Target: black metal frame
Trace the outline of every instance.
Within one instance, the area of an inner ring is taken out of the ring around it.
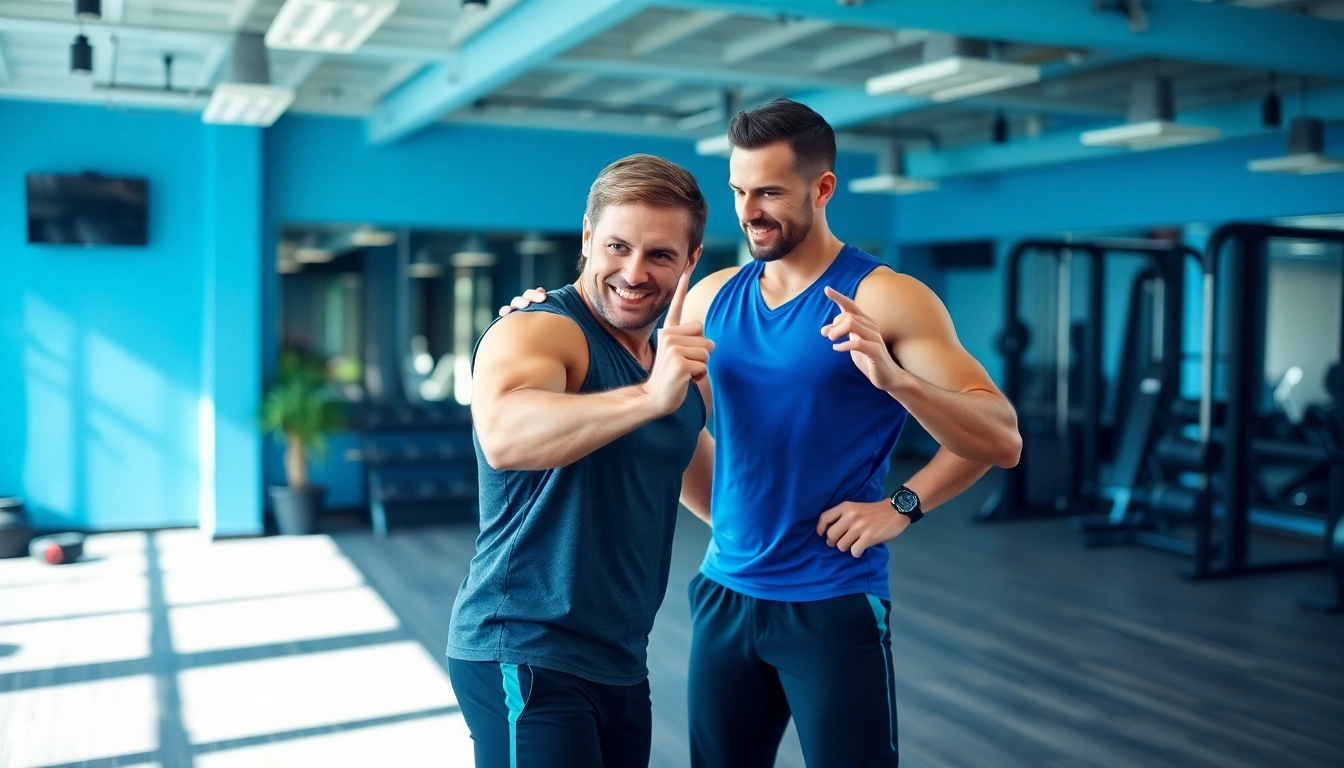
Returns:
[[[1223,473],[1223,507],[1221,540],[1215,544],[1212,503],[1201,505],[1196,518],[1196,558],[1189,579],[1208,579],[1326,566],[1331,544],[1331,531],[1339,521],[1344,469],[1344,454],[1332,456],[1331,513],[1321,557],[1250,563],[1250,506],[1252,495],[1255,424],[1262,390],[1267,320],[1267,292],[1264,288],[1268,271],[1267,244],[1270,239],[1309,240],[1344,245],[1344,231],[1309,229],[1249,223],[1230,223],[1217,228],[1209,239],[1204,260],[1205,326],[1201,373],[1200,440],[1207,448],[1212,434],[1214,331],[1218,307],[1214,286],[1226,254],[1235,254],[1233,267],[1226,270],[1229,307],[1226,420],[1223,429],[1222,465],[1210,471]],[[1340,360],[1344,362],[1344,336],[1341,332]],[[1344,312],[1339,321],[1344,332]]]
[[[1170,382],[1179,381],[1181,366],[1184,278],[1185,259],[1192,258],[1202,265],[1202,255],[1184,244],[1166,241],[1103,239],[1073,242],[1060,240],[1030,239],[1017,243],[1009,254],[1004,324],[1009,333],[1020,325],[1021,262],[1028,253],[1039,252],[1062,258],[1065,253],[1081,255],[1091,260],[1088,289],[1089,311],[1086,318],[1081,363],[1081,414],[1077,424],[1080,434],[1077,470],[1069,497],[1058,499],[1053,507],[1044,508],[1027,504],[1025,467],[1021,465],[1006,473],[1003,486],[987,501],[978,518],[982,521],[1065,516],[1077,513],[1069,508],[1078,500],[1080,485],[1095,482],[1098,476],[1102,401],[1102,324],[1101,309],[1104,302],[1105,276],[1104,265],[1107,254],[1148,255],[1164,281],[1162,342],[1164,378]],[[1001,346],[1005,358],[1004,391],[1012,402],[1020,403],[1023,381],[1022,358],[1026,348],[1009,343]],[[1056,466],[1073,461],[1071,450]],[[1071,324],[1071,318],[1063,317],[1056,321]],[[1170,385],[1165,391],[1176,392],[1178,388]]]

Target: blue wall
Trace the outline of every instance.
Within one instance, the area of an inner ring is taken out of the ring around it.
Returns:
[[[0,280],[0,493],[22,493],[40,526],[116,528],[196,523],[199,491],[197,413],[201,367],[203,261],[202,257],[203,193],[200,172],[203,131],[198,117],[159,113],[126,114],[85,107],[0,101]],[[151,201],[148,248],[87,248],[27,245],[24,175],[31,172],[85,172],[148,177]]]

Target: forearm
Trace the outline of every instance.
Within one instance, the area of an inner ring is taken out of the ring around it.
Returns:
[[[522,389],[502,395],[481,412],[474,411],[477,433],[488,463],[496,469],[525,470],[543,470],[569,465],[654,418],[646,394],[641,386],[631,386],[594,394],[572,394],[533,389]]]
[[[890,392],[942,447],[972,463],[1009,467],[1017,463],[1020,453],[1021,443],[1015,410],[1006,398],[996,392],[981,390],[955,392],[943,389],[907,372],[898,388]]]
[[[939,450],[931,460],[904,484],[919,496],[921,510],[927,512],[959,495],[974,484],[992,467],[988,464],[975,462],[959,457],[945,447]]]
[[[710,515],[714,458],[714,440],[706,430],[702,430],[697,443],[697,447],[690,464],[684,472],[679,502],[707,524],[711,523]]]

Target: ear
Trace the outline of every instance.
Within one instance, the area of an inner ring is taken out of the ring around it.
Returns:
[[[695,249],[695,251],[689,257],[686,270],[690,272],[694,270],[698,264],[703,252],[703,244]]]
[[[814,206],[819,208],[824,207],[834,195],[838,182],[837,178],[832,171],[825,171],[814,181],[812,190],[814,197]]]
[[[592,233],[592,229],[591,224],[586,214],[583,219],[581,253],[585,258],[589,256],[590,244]]]

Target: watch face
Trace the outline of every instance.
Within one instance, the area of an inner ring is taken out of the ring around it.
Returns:
[[[906,489],[902,489],[896,492],[894,500],[894,505],[899,513],[907,514],[915,509],[919,503],[918,497],[912,492]]]

